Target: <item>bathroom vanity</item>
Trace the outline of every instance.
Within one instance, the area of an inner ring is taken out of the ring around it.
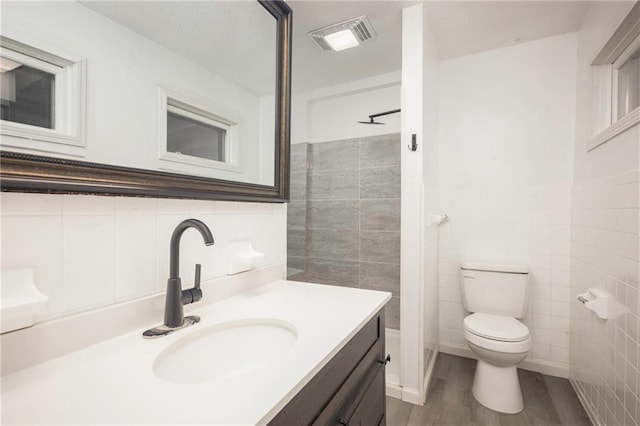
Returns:
[[[8,355],[7,364],[3,361],[2,394],[2,422],[9,424],[269,424],[273,425],[312,424],[385,424],[384,337],[384,306],[390,298],[390,293],[280,280],[241,292],[233,296],[207,304],[206,294],[226,287],[225,278],[204,284],[204,306],[189,305],[187,313],[201,316],[201,323],[157,339],[143,339],[141,333],[153,323],[107,340],[10,373],[5,368],[11,360],[11,347],[25,351],[37,350],[38,343],[28,347],[37,335],[46,335],[53,343],[51,332],[43,333],[37,327],[61,327],[60,323],[49,325],[44,324],[20,331],[24,337],[2,335],[3,355]],[[85,318],[85,333],[97,325],[95,318]],[[160,295],[149,303],[162,309]],[[67,319],[72,330],[81,316]]]
[[[384,332],[385,328],[384,313],[381,309],[340,351],[274,418],[268,425],[316,424],[321,425],[329,424],[356,425],[385,425],[385,345]]]

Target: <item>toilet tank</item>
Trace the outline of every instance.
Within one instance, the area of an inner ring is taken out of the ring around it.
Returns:
[[[477,312],[519,318],[523,318],[526,314],[528,295],[528,267],[509,265],[498,265],[471,263],[463,263],[460,268],[463,300],[465,307],[469,312]]]

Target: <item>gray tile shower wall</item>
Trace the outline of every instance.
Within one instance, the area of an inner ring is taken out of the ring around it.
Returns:
[[[400,133],[386,135],[312,144],[294,144],[291,149],[291,200],[288,211],[288,253],[289,279],[387,291],[394,295],[387,308],[387,327],[398,329],[400,308],[400,156]]]
[[[303,272],[307,269],[307,194],[308,183],[307,166],[308,158],[307,154],[308,148],[308,143],[291,145],[291,151],[290,194],[291,199],[287,211],[287,256],[288,276],[292,277]]]

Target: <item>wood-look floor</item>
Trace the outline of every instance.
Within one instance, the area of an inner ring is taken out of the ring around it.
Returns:
[[[387,426],[461,425],[516,426],[533,425],[537,426],[558,425],[569,425],[573,426],[592,425],[568,380],[519,369],[518,371],[524,399],[525,409],[520,413],[513,415],[498,413],[483,406],[473,398],[471,391],[476,364],[475,360],[440,353],[435,368],[428,399],[424,406],[416,406],[387,396]]]

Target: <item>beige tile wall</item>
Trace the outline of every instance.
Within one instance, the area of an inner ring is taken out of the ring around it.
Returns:
[[[639,278],[640,273],[639,252],[639,190],[640,170],[625,173],[576,186],[573,191],[572,222],[571,333],[571,379],[583,402],[595,421],[602,425],[636,425],[640,423],[640,374],[639,369],[640,319]],[[575,299],[575,295],[585,292],[590,288],[606,289],[617,301],[612,307],[617,312],[608,320],[602,320]]]
[[[183,235],[181,247],[181,276],[185,287],[194,282],[194,263],[201,263],[203,281],[227,275],[228,243],[235,240],[250,240],[256,250],[266,254],[262,265],[286,263],[286,204],[249,203],[76,195],[62,195],[3,193],[1,197],[1,265],[2,269],[30,267],[35,269],[36,284],[39,290],[49,297],[48,311],[43,319],[50,319],[164,291],[168,276],[169,254],[169,240],[175,226],[184,219],[197,218],[209,225],[216,243],[210,247],[205,247],[198,232],[189,231]]]

